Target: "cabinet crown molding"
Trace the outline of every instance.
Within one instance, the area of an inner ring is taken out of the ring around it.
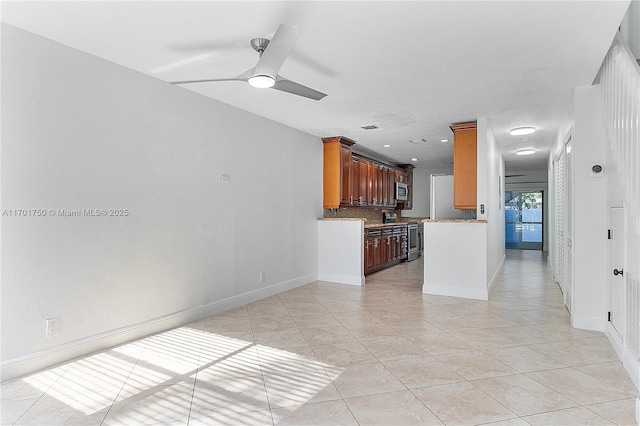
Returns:
[[[468,123],[464,123],[452,124],[449,126],[451,130],[455,132],[456,131],[462,130],[473,129],[477,128],[477,122],[470,122]]]
[[[356,142],[350,139],[343,136],[333,136],[335,137],[330,137],[322,138],[324,144],[325,143],[333,143],[338,142],[346,145],[349,146],[356,144]]]

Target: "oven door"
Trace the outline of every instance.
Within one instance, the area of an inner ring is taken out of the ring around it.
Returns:
[[[418,238],[418,224],[408,224],[408,255],[407,260],[410,261],[414,260],[419,257]]]

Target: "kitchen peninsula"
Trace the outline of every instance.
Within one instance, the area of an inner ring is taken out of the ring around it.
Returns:
[[[425,242],[424,255],[424,276],[423,293],[429,294],[487,300],[490,289],[487,283],[494,281],[488,276],[487,265],[487,220],[448,219],[434,220],[426,219],[424,223]]]
[[[386,223],[365,218],[321,218],[318,223],[319,253],[318,260],[319,280],[355,285],[364,285],[366,275],[398,264],[404,261],[410,261],[422,256],[422,250],[424,243],[422,219],[414,218],[406,218],[398,222]]]

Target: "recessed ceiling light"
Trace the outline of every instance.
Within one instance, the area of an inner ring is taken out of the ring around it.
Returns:
[[[382,146],[385,148],[388,148],[392,146],[390,144],[386,144]]]
[[[440,142],[445,143],[450,141],[447,139],[441,139]]]
[[[535,153],[536,151],[535,149],[531,148],[522,148],[524,149],[519,149],[516,151],[516,155],[522,156],[527,155],[531,155]]]
[[[378,128],[377,125],[364,125],[366,126],[362,126],[361,128],[367,130],[377,129]]]
[[[509,133],[513,136],[519,136],[531,134],[535,132],[537,130],[533,127],[519,127],[517,128],[511,129]]]
[[[415,162],[419,161],[418,160],[417,158],[412,158],[411,160]]]
[[[425,138],[422,138],[418,139],[413,139],[409,141],[414,144],[418,144],[427,143],[427,140]]]

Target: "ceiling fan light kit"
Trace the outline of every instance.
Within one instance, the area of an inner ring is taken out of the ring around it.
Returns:
[[[237,81],[246,82],[253,87],[260,88],[271,88],[310,99],[317,100],[324,98],[326,94],[287,79],[278,74],[283,64],[296,41],[299,34],[297,29],[284,25],[280,25],[271,40],[264,38],[255,38],[250,41],[251,46],[259,55],[259,59],[255,67],[235,77],[227,78],[174,81],[170,83],[178,85],[197,83],[231,81]]]
[[[270,88],[274,86],[275,80],[271,76],[265,75],[254,75],[248,79],[248,83],[252,86],[258,88]]]

